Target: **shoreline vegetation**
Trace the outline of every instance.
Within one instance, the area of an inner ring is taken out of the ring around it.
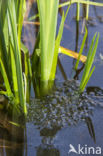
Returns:
[[[26,116],[27,112],[27,108],[26,103],[29,103],[30,96],[31,82],[33,85],[34,91],[38,97],[43,96],[49,93],[53,86],[55,78],[59,53],[65,54],[66,55],[77,59],[75,67],[75,71],[78,70],[78,65],[81,60],[85,65],[84,71],[80,85],[80,94],[83,92],[95,68],[95,67],[91,68],[95,57],[99,39],[99,35],[97,32],[94,36],[89,49],[87,57],[82,55],[86,40],[87,36],[87,31],[86,27],[84,36],[79,53],[77,53],[65,48],[60,45],[62,37],[64,26],[65,21],[67,16],[69,12],[69,9],[73,3],[77,3],[77,20],[79,23],[80,7],[81,4],[86,4],[87,9],[86,16],[86,21],[88,20],[89,14],[89,5],[101,6],[102,8],[103,3],[99,3],[90,1],[80,0],[74,0],[67,2],[59,4],[59,0],[55,1],[56,0],[44,0],[46,1],[37,0],[38,14],[34,15],[34,17],[30,17],[27,22],[28,22],[39,17],[39,22],[35,24],[40,24],[40,30],[38,34],[32,56],[29,56],[29,51],[21,41],[21,37],[23,25],[23,20],[25,25],[24,17],[26,10],[26,1],[24,0],[10,1],[12,0],[5,0],[5,4],[3,0],[0,1],[0,75],[2,75],[0,78],[0,86],[1,84],[0,94],[4,95],[8,98],[10,102],[8,103],[7,108],[11,108],[14,107],[19,113],[23,112]],[[57,31],[58,9],[65,6],[68,6],[66,12],[63,11],[59,28],[57,36],[56,35]]]

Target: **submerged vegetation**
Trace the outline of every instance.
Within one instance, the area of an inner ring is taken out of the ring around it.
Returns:
[[[24,16],[26,9],[26,0],[5,0],[5,2],[2,0],[0,2],[0,74],[2,75],[0,78],[0,93],[8,97],[10,101],[9,106],[12,106],[12,104],[17,108],[22,108],[22,112],[27,113],[26,102],[28,102],[30,97],[30,89],[31,81],[33,82],[34,88],[37,96],[40,96],[42,91],[44,96],[52,88],[55,78],[57,63],[59,52],[61,52],[67,55],[72,55],[69,50],[68,53],[65,48],[60,47],[60,44],[63,32],[64,23],[68,13],[70,7],[73,3],[77,3],[77,20],[79,21],[80,4],[83,3],[87,4],[87,9],[86,20],[88,20],[89,10],[89,5],[103,6],[103,4],[101,3],[94,2],[82,0],[69,1],[59,5],[59,0],[37,0],[37,4],[39,13],[40,24],[40,28],[33,52],[32,57],[29,57],[29,51],[21,41],[21,36]],[[94,66],[92,69],[92,66],[96,52],[97,47],[98,45],[99,35],[95,34],[91,43],[88,53],[83,74],[82,79],[80,85],[80,92],[83,92],[94,70]],[[57,29],[58,8],[62,7],[68,5],[69,5],[65,14],[63,11],[61,22],[57,36],[56,37]],[[75,67],[76,71],[77,70],[79,62],[83,58],[82,54],[85,43],[87,36],[87,30],[86,30],[77,60]],[[36,14],[35,18],[39,16]]]

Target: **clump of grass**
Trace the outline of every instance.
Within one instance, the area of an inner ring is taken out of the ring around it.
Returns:
[[[27,67],[24,73],[24,75],[22,70],[21,51],[21,36],[23,20],[24,15],[25,11],[26,3],[25,5],[25,0],[18,0],[14,1],[10,0],[5,0],[5,2],[2,0],[0,2],[0,71],[2,75],[4,82],[5,90],[0,91],[1,94],[4,94],[14,101],[14,106],[19,107],[21,107],[23,112],[26,114],[27,113],[26,106],[26,92],[25,94],[27,82],[26,80],[27,76],[27,68],[29,68],[29,66],[25,65],[25,67]],[[27,58],[27,53],[24,53],[24,57]],[[26,58],[25,64],[28,64],[28,62]],[[8,24],[8,28],[7,26]]]
[[[99,33],[97,34],[96,32],[93,38],[88,52],[87,59],[84,70],[81,82],[80,83],[80,92],[83,92],[89,80],[92,75],[95,68],[95,66],[92,68],[93,63],[95,56],[98,44],[99,38]]]
[[[35,77],[39,75],[41,82],[44,82],[44,88],[48,90],[48,81],[54,81],[55,77],[58,56],[60,44],[62,36],[64,24],[70,5],[68,8],[65,15],[63,11],[63,13],[59,30],[57,37],[56,36],[57,19],[58,13],[59,4],[59,0],[50,0],[52,1],[47,0],[43,1],[44,0],[37,0],[40,22],[40,31],[38,35],[37,42],[35,46],[34,52],[32,56],[32,72],[31,67],[28,49],[21,42],[21,36],[23,21],[26,5],[26,0],[5,0],[1,0],[0,3],[0,72],[3,78],[3,85],[5,89],[0,91],[0,94],[4,94],[14,101],[14,106],[21,107],[23,112],[26,114],[27,112],[26,106],[26,102],[29,98],[29,81],[32,77],[34,82]],[[95,67],[92,68],[93,61],[95,56],[99,38],[99,34],[95,34],[91,43],[87,58],[84,71],[80,85],[80,90],[82,93],[84,89],[93,72]],[[84,37],[79,54],[79,56],[75,68],[78,68],[79,61],[82,53],[86,38],[87,34],[87,29]],[[79,4],[84,2],[83,0],[77,1],[76,0],[72,3],[78,2],[78,21],[79,19]],[[21,61],[22,55],[21,50],[23,51],[24,61]],[[91,2],[89,4],[101,5],[99,3]],[[67,51],[62,48],[63,52],[67,54]],[[72,1],[64,4],[66,5],[71,4]],[[37,85],[37,91],[39,94],[39,89]],[[23,64],[25,69],[22,69]],[[42,86],[42,88],[40,88],[44,91]],[[88,0],[86,4],[88,4]],[[33,77],[32,75],[33,72]]]
[[[99,34],[98,32],[98,36],[96,32],[95,34],[90,45],[87,57],[85,64],[84,70],[81,82],[80,83],[80,92],[83,92],[89,80],[92,75],[95,68],[95,65],[92,69],[92,67],[94,60],[98,44],[99,38]],[[87,29],[85,26],[85,33],[81,46],[79,53],[78,58],[75,65],[75,70],[79,69],[78,68],[79,63],[80,59],[81,56],[83,51],[87,36]]]
[[[39,12],[40,26],[40,33],[38,36],[37,43],[35,47],[34,52],[32,56],[32,63],[33,79],[36,72],[36,76],[39,75],[40,81],[43,86],[44,83],[44,87],[42,87],[42,91],[44,88],[48,90],[49,82],[54,81],[55,77],[56,70],[57,64],[58,53],[63,31],[64,23],[65,20],[69,9],[69,6],[66,13],[65,16],[63,11],[63,13],[59,30],[57,37],[56,36],[58,11],[59,4],[59,0],[54,0],[50,1],[46,0],[45,1],[37,0],[38,8]],[[36,61],[37,63],[35,63]],[[38,65],[36,64],[38,63]],[[51,84],[53,84],[52,82]]]

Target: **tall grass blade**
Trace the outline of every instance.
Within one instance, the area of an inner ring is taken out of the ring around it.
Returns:
[[[79,54],[75,67],[76,71],[77,69],[79,64],[80,58],[82,54],[84,47],[87,36],[87,28],[85,26],[85,33],[81,46],[79,53]]]
[[[16,103],[19,103],[19,99],[18,90],[18,86],[17,79],[16,68],[15,59],[14,55],[13,50],[12,42],[10,42],[10,55],[11,59],[10,57],[11,63],[11,71],[13,76],[12,77],[13,85],[13,89],[15,98],[18,102]]]
[[[7,93],[7,96],[12,97],[13,94],[12,93],[11,89],[8,78],[6,72],[6,71],[1,58],[0,59],[0,70],[2,74],[4,80]]]
[[[76,10],[77,14],[76,12],[77,16],[77,18],[76,16],[78,22],[80,18],[80,4],[81,3],[77,2],[77,12]]]
[[[16,16],[18,27],[18,44],[20,49],[21,41],[21,34],[22,30],[23,20],[26,9],[26,1],[24,0],[16,0],[15,3]]]
[[[88,54],[87,59],[84,70],[82,78],[80,85],[80,91],[82,92],[83,91],[85,87],[93,72],[95,68],[94,68],[91,70],[91,68],[93,63],[97,48],[99,39],[99,33],[96,38],[96,34],[94,36],[91,44],[90,47]],[[90,73],[90,69],[91,71]],[[95,40],[96,39],[96,42]]]
[[[39,10],[40,24],[40,43],[41,59],[41,80],[44,81],[48,81],[51,73],[52,64],[54,55],[55,43],[56,32],[57,20],[58,10],[59,0],[54,0],[50,1],[46,0],[45,1],[39,0],[37,0]]]
[[[93,50],[93,47],[96,36],[97,33],[95,33],[95,34],[90,45],[89,51],[88,52],[87,59],[84,70],[81,82],[82,85],[82,83],[86,77],[86,74],[88,70],[89,63],[91,58],[91,54]],[[88,74],[87,73],[87,75],[88,75]]]
[[[90,73],[87,78],[83,84],[84,85],[80,85],[80,91],[83,92],[89,80],[93,73],[95,69],[95,65],[90,72]]]
[[[70,6],[71,5],[69,5],[67,10],[64,16],[64,12],[63,11],[61,22],[59,29],[59,31],[56,39],[55,44],[54,56],[52,64],[52,68],[51,72],[50,79],[54,80],[55,79],[55,75],[56,71],[57,61],[59,50],[59,48],[62,36],[63,33],[64,23],[66,19]]]
[[[86,20],[88,20],[89,14],[89,4],[87,4],[86,7]],[[88,1],[89,1],[90,0],[88,0]]]
[[[50,78],[52,80],[54,80],[55,76],[56,68],[57,63],[58,53],[60,43],[63,31],[64,23],[65,18],[64,15],[64,11],[63,13],[61,23],[59,30],[59,32],[55,43],[54,56],[52,64],[52,68]]]
[[[12,30],[14,45],[13,44],[14,52],[14,53],[16,68],[17,75],[18,89],[20,103],[22,106],[25,114],[27,111],[25,106],[24,91],[23,86],[24,86],[23,82],[22,71],[21,60],[19,48],[18,38],[17,31],[16,26],[17,28],[16,21],[16,17],[15,6],[14,1],[10,1],[8,8],[8,11],[10,20],[11,32]]]
[[[26,81],[25,86],[26,90],[25,92],[26,96],[25,94],[26,98],[26,102],[29,102],[30,98],[30,84],[32,77],[31,63],[30,62],[29,51],[28,50],[22,42],[21,43],[21,50],[22,50],[24,54],[24,58],[25,72],[25,77],[24,75],[25,79],[25,83]]]

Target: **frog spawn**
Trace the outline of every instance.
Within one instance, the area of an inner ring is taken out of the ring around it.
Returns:
[[[89,98],[86,92],[85,92],[82,94],[79,93],[79,84],[77,81],[73,80],[71,81],[67,80],[67,81],[60,83],[62,82],[58,82],[56,83],[56,87],[54,90],[52,94],[46,96],[41,98],[42,99],[31,99],[31,104],[28,109],[29,112],[27,113],[29,114],[27,120],[31,122],[32,121],[38,128],[42,128],[46,127],[50,129],[54,127],[63,127],[69,125],[75,125],[79,123],[77,122],[84,121],[86,117],[88,117],[92,115],[92,110],[94,109],[95,103],[90,97]]]

